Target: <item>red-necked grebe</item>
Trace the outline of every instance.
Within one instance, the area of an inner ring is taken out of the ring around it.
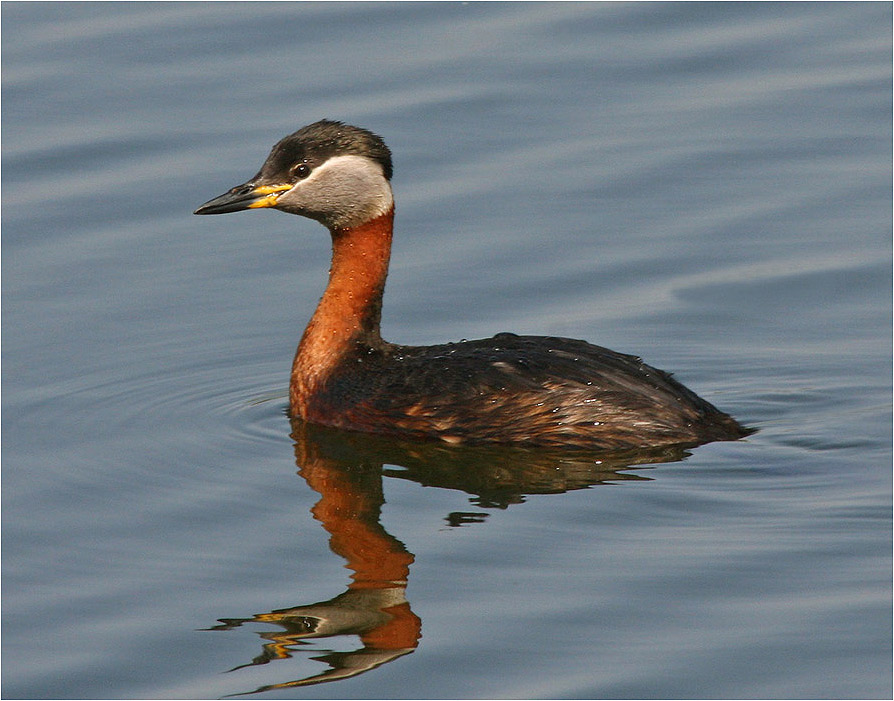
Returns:
[[[385,342],[380,335],[381,304],[390,257],[394,213],[391,154],[383,140],[371,131],[324,119],[279,140],[256,176],[196,209],[196,214],[216,214],[266,207],[315,219],[330,230],[333,254],[328,286],[301,339],[291,371],[290,414],[311,423],[413,439],[435,438],[450,443],[502,443],[514,445],[616,449],[695,444],[740,438],[750,432],[665,373],[643,363],[638,357],[622,354],[578,340],[502,333],[491,338],[430,346],[404,346]]]

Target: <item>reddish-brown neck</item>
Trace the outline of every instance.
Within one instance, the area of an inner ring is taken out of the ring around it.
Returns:
[[[290,405],[292,415],[309,418],[308,411],[314,396],[337,367],[340,361],[358,341],[374,345],[381,342],[380,332],[381,304],[390,257],[394,213],[393,209],[364,224],[352,228],[331,230],[333,252],[328,284],[323,296],[301,339],[293,364],[290,387]]]

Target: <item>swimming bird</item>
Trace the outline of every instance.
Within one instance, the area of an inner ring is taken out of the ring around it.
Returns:
[[[392,244],[394,213],[392,155],[382,138],[368,130],[332,120],[320,120],[276,142],[257,175],[197,208],[194,214],[219,214],[266,207],[311,218],[328,228],[332,243],[332,260],[327,287],[302,336],[292,366],[289,399],[290,414],[309,423],[409,439],[435,439],[453,444],[503,444],[615,450],[673,445],[692,446],[711,441],[737,439],[751,432],[664,372],[645,364],[640,358],[569,338],[501,333],[491,338],[427,346],[405,346],[384,341],[380,332],[381,309]]]

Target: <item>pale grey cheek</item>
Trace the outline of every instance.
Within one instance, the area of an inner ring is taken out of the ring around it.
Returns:
[[[306,197],[295,191],[290,191],[279,197],[277,201],[277,208],[293,213],[305,215],[308,209],[309,203]]]
[[[344,227],[355,226],[384,213],[392,206],[393,202],[389,184],[382,178],[380,173],[371,171],[369,167],[351,169],[334,167],[329,172],[317,172],[315,177],[301,183],[280,197],[277,204],[279,209],[314,219],[329,227]]]
[[[350,208],[346,209],[344,205],[339,204],[339,200],[335,199],[330,192],[323,195],[317,192],[302,192],[294,191],[281,196],[277,203],[277,208],[288,213],[301,215],[316,220],[328,227],[345,226],[345,221],[349,218]]]

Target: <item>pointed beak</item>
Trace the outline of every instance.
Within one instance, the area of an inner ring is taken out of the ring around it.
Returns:
[[[224,194],[210,200],[199,207],[193,213],[199,215],[220,214],[256,208],[275,207],[278,197],[284,192],[291,189],[292,185],[287,184],[273,185],[258,185],[250,182],[233,188]]]

